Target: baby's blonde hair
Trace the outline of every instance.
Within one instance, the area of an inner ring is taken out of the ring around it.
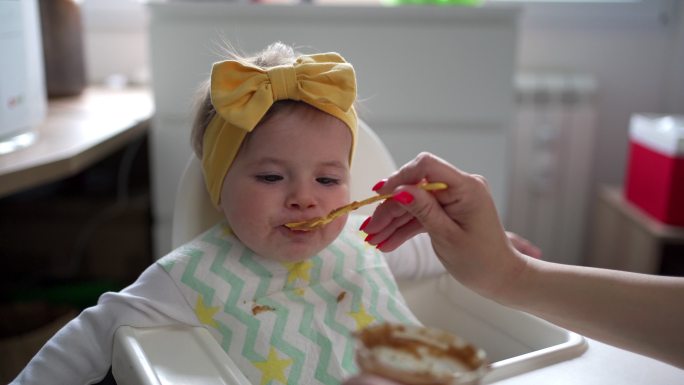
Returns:
[[[259,67],[263,69],[268,69],[276,66],[294,63],[299,55],[292,47],[281,42],[275,42],[253,56],[247,56],[239,54],[235,49],[229,48],[225,49],[225,60],[235,60],[245,64]],[[203,138],[207,127],[216,113],[211,101],[210,88],[210,79],[206,79],[201,85],[198,91],[194,106],[195,111],[192,128],[191,137],[191,141],[193,149],[198,158],[202,159],[203,147]],[[294,104],[292,101],[279,101],[274,104],[266,115],[262,120],[266,119],[275,111],[285,106]]]

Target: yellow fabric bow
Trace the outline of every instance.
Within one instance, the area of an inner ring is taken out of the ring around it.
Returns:
[[[293,64],[274,67],[267,70],[231,60],[215,63],[212,68],[211,79],[211,101],[217,113],[210,122],[204,134],[202,164],[206,185],[213,203],[218,207],[223,181],[247,133],[252,131],[273,104],[279,100],[292,100],[304,102],[343,121],[350,129],[352,136],[352,150],[349,155],[350,163],[356,142],[357,118],[353,105],[356,95],[356,81],[353,67],[338,54],[334,53],[318,54],[301,56]]]

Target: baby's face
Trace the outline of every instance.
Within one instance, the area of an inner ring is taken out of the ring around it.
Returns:
[[[340,234],[347,217],[340,218],[328,225],[313,231],[306,232],[291,230],[283,225],[287,223],[302,221],[325,215],[331,210],[349,202],[349,155],[352,141],[349,129],[343,122],[318,110],[304,106],[296,106],[291,113],[281,113],[257,126],[241,149],[226,176],[222,187],[220,207],[236,236],[248,247],[261,256],[286,262],[300,261],[311,257],[323,249]]]

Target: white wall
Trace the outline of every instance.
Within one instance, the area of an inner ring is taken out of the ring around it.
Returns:
[[[684,113],[684,8],[679,1],[649,1],[643,4],[592,5],[527,4],[521,21],[518,55],[518,67],[525,69],[564,69],[595,74],[599,84],[596,152],[597,165],[595,179],[596,183],[622,184],[626,159],[628,118],[634,112],[657,112]],[[146,80],[148,64],[145,7],[140,2],[129,0],[84,0],[83,15],[86,31],[86,58],[91,82],[102,82],[109,74],[122,73],[136,80]]]
[[[586,5],[526,5],[521,22],[518,68],[534,70],[544,69],[588,73],[594,76],[598,85],[596,101],[595,134],[593,149],[593,173],[591,177],[587,207],[576,209],[586,211],[583,245],[571,245],[583,255],[588,252],[594,216],[593,209],[600,186],[606,184],[623,186],[628,155],[628,133],[630,116],[635,113],[684,113],[684,6],[678,1],[649,1],[641,4]]]
[[[678,7],[673,11],[673,27],[671,56],[669,70],[669,78],[667,83],[669,87],[669,92],[666,96],[666,107],[668,112],[680,114],[684,114],[684,4],[677,2]]]
[[[152,155],[155,228],[157,251],[162,253],[168,250],[166,238],[171,221],[175,187],[178,183],[183,164],[189,157],[189,130],[187,105],[198,84],[206,78],[212,62],[223,58],[215,54],[218,39],[223,38],[246,52],[254,52],[277,40],[303,47],[305,52],[335,50],[342,53],[355,67],[364,120],[377,132],[399,164],[406,162],[422,151],[430,151],[467,170],[487,176],[496,205],[505,213],[508,136],[513,109],[513,84],[517,30],[517,9],[505,8],[364,7],[260,6],[212,2],[196,3],[152,3],[150,7],[150,46],[156,110],[152,133]]]
[[[594,179],[595,184],[605,183],[622,185],[626,166],[628,122],[631,114],[641,112],[666,113],[684,113],[684,107],[684,52],[682,8],[677,1],[649,1],[643,4],[591,5],[574,6],[560,5],[527,5],[521,22],[518,67],[525,69],[556,69],[592,73],[598,82],[597,112],[597,133],[594,153],[596,165]]]
[[[650,0],[635,4],[572,5],[562,4],[526,4],[519,28],[518,69],[540,69],[565,70],[594,74],[599,86],[597,101],[597,132],[594,145],[594,161],[596,165],[592,179],[593,195],[600,184],[622,185],[626,166],[628,121],[631,114],[639,112],[684,113],[684,5],[675,0]],[[86,57],[91,81],[100,82],[112,73],[124,73],[135,79],[145,79],[144,69],[148,66],[147,51],[146,18],[143,5],[134,0],[84,0],[84,20],[86,24]]]
[[[144,4],[140,1],[134,0],[84,0],[81,7],[82,19],[84,27],[84,50],[87,76],[90,83],[104,83],[110,81],[120,81],[124,80],[131,84],[144,84],[150,82],[147,33],[148,17]]]

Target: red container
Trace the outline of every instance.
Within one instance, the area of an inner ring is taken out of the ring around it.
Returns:
[[[634,115],[631,120],[630,127],[630,148],[625,193],[628,200],[656,219],[666,224],[677,226],[684,226],[684,116]]]

